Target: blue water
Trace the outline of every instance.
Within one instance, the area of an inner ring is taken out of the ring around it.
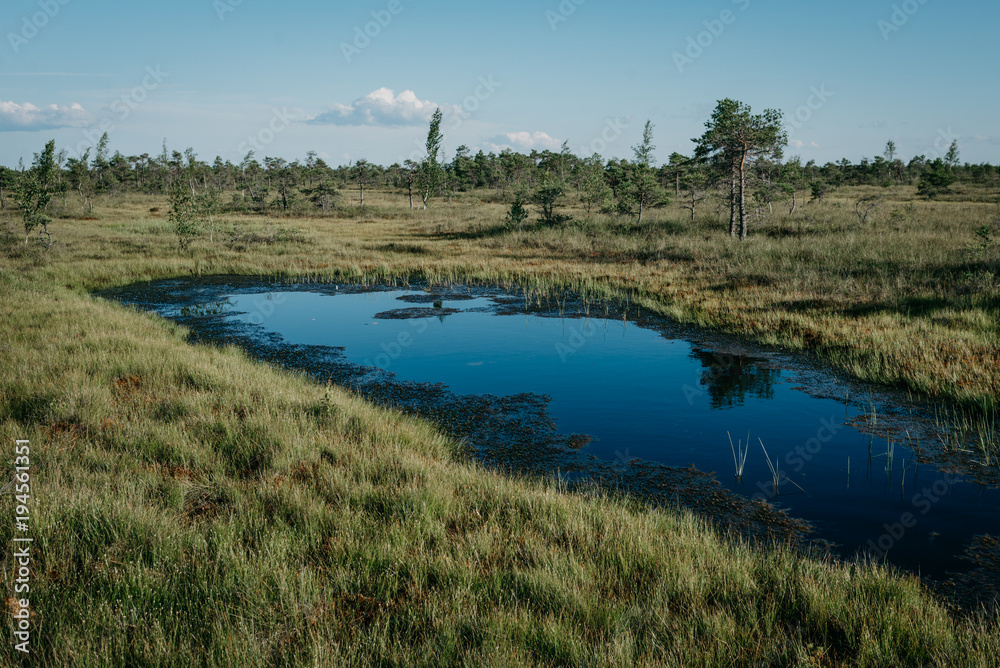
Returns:
[[[350,294],[283,292],[230,295],[226,307],[232,317],[280,335],[287,343],[343,347],[350,361],[389,370],[402,380],[445,383],[454,393],[506,395],[528,392],[551,396],[550,413],[562,433],[585,433],[596,437],[586,451],[610,461],[649,460],[672,466],[697,466],[740,494],[764,498],[813,524],[818,536],[837,543],[845,555],[876,546],[892,563],[933,576],[968,569],[957,555],[976,533],[1000,534],[999,491],[941,473],[931,464],[918,464],[912,451],[844,424],[859,413],[846,402],[814,397],[800,387],[799,373],[768,364],[766,360],[717,354],[670,333],[644,328],[623,320],[494,314],[492,298],[444,301],[443,306],[462,311],[442,317],[411,319],[377,318],[379,312],[430,305],[404,303],[398,297],[423,294],[417,289]],[[746,445],[749,432],[750,445],[742,481],[737,481],[730,440]],[[758,439],[785,476],[776,494],[765,453]]]

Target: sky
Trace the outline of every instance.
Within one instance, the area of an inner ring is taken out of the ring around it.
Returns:
[[[200,159],[240,161],[247,153],[301,160],[313,150],[333,166],[364,159],[384,165],[422,157],[430,114],[441,107],[446,157],[463,144],[474,150],[558,150],[565,140],[575,154],[630,158],[647,119],[653,122],[657,162],[666,162],[673,151],[689,155],[718,99],[735,98],[757,110],[782,110],[791,141],[785,155],[819,162],[873,158],[894,140],[900,157],[942,157],[953,139],[959,142],[962,161],[1000,163],[999,3],[932,0],[841,0],[834,2],[775,0],[719,0],[695,3],[588,0],[508,0],[504,2],[396,0],[274,2],[265,0],[5,0],[0,10],[0,164],[28,163],[50,138],[77,158],[108,132],[110,149],[127,155],[159,155],[164,139],[171,151],[192,147]]]

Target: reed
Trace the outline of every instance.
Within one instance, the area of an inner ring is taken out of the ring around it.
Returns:
[[[761,439],[758,439],[764,453],[771,476],[773,488],[776,496],[780,494],[780,484],[782,480],[785,480],[793,485],[802,492],[805,491],[799,484],[792,480],[785,474],[780,471],[780,463],[777,458],[772,462]]]
[[[731,438],[731,434],[727,431],[731,448],[733,454],[735,470],[735,475],[737,479],[742,479],[746,460],[749,449],[749,432],[748,435],[748,445],[745,449],[741,440],[738,442],[738,446],[734,446]]]

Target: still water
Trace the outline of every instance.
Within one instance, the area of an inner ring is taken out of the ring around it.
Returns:
[[[186,301],[151,306],[168,317],[208,303],[212,317],[242,323],[243,331],[291,344],[340,347],[350,362],[391,372],[397,380],[442,383],[457,394],[508,395],[530,393],[550,396],[549,413],[561,433],[593,436],[584,450],[604,460],[626,462],[638,459],[710,472],[735,493],[763,498],[812,524],[818,537],[834,542],[846,557],[860,550],[886,556],[889,562],[935,577],[968,569],[959,556],[973,535],[1000,533],[1000,492],[941,470],[930,462],[920,463],[902,433],[887,440],[851,425],[870,422],[870,404],[848,399],[849,388],[828,373],[780,363],[770,353],[734,354],[698,340],[666,323],[636,325],[631,318],[576,311],[574,315],[518,308],[515,299],[466,287],[431,293],[418,288],[374,290],[263,286],[189,293]],[[731,443],[747,450],[742,479],[738,480]],[[779,486],[775,489],[773,467],[778,470]],[[197,330],[197,319],[184,322]]]

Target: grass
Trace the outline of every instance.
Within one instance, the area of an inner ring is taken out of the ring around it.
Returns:
[[[738,451],[736,446],[733,445],[731,435],[727,432],[734,460],[735,476],[738,480],[742,480],[746,459],[749,452],[749,433],[748,438],[747,445],[744,449],[741,439],[739,442]]]
[[[233,218],[236,233],[220,230],[215,245],[199,240],[193,253],[180,257],[163,212],[152,216],[147,209],[165,204],[157,198],[127,200],[120,209],[98,212],[99,221],[70,220],[55,224],[66,249],[85,246],[86,253],[58,254],[35,273],[62,284],[80,281],[89,287],[119,283],[127,276],[227,272],[375,278],[412,275],[522,284],[543,289],[569,288],[598,296],[618,296],[684,321],[811,353],[853,376],[980,408],[996,407],[1000,391],[1000,241],[980,250],[976,231],[986,225],[1000,239],[1000,197],[994,192],[968,191],[964,196],[985,201],[915,201],[913,187],[853,188],[801,208],[793,217],[777,206],[770,222],[759,226],[748,243],[734,244],[726,237],[720,212],[708,206],[693,224],[679,207],[656,211],[644,224],[568,209],[577,220],[553,229],[529,223],[523,232],[505,229],[503,204],[483,203],[476,193],[421,211],[409,212],[401,196],[374,192],[368,207],[347,207],[332,217],[316,219]],[[854,211],[855,200],[875,192],[887,198],[862,227]],[[119,262],[89,262],[114,258]]]
[[[969,455],[982,466],[997,468],[1000,463],[1000,432],[996,431],[997,418],[996,413],[991,410],[983,413],[971,415],[965,412],[948,408],[935,410],[934,420],[937,424],[945,426],[938,437],[941,446],[947,452],[955,452]]]
[[[767,464],[771,475],[772,483],[772,489],[777,497],[780,493],[780,485],[782,479],[786,480],[803,492],[805,491],[802,487],[789,478],[786,474],[782,473],[780,469],[780,461],[777,457],[772,461],[761,439],[758,439],[764,453]]]
[[[13,448],[14,438],[31,438],[33,467],[31,612],[34,633],[31,658],[14,653],[9,620],[0,647],[4,665],[86,666],[193,665],[991,665],[1000,650],[1000,617],[960,615],[916,578],[875,564],[846,564],[720,535],[692,514],[592,492],[568,494],[556,482],[499,476],[459,457],[453,444],[426,424],[250,359],[239,350],[190,346],[182,327],[93,298],[89,290],[157,277],[227,273],[375,280],[409,276],[504,283],[622,297],[688,321],[814,352],[845,371],[973,405],[996,403],[996,356],[996,288],[967,292],[965,232],[993,215],[994,204],[917,203],[914,221],[901,230],[881,219],[862,231],[845,199],[807,208],[810,220],[780,218],[743,246],[724,239],[714,218],[686,225],[677,211],[664,211],[639,228],[599,217],[556,230],[505,231],[502,206],[467,199],[411,214],[400,197],[370,196],[373,205],[326,219],[231,220],[182,256],[155,198],[131,198],[117,208],[98,208],[95,221],[59,219],[51,226],[59,242],[48,254],[11,236],[0,244],[0,441]],[[0,522],[0,544],[12,545],[13,528]],[[2,497],[2,512],[13,515],[13,499]]]

